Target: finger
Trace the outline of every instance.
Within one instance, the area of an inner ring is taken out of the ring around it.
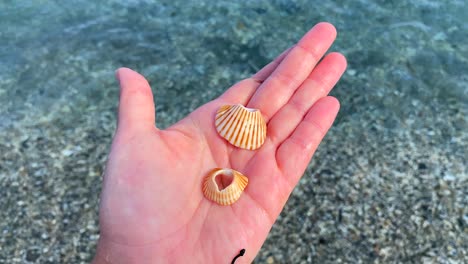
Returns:
[[[116,76],[120,83],[120,97],[118,113],[118,128],[128,130],[143,130],[154,129],[155,125],[155,110],[152,91],[147,81],[143,76],[132,70],[127,68],[121,68],[116,71]]]
[[[313,154],[332,124],[339,110],[339,103],[337,99],[333,97],[327,96],[327,97],[320,99],[309,111],[302,121],[297,127],[290,137],[281,144],[277,150],[276,155],[276,159],[279,169],[287,177],[290,182],[292,187],[295,186],[297,182],[304,172]]]
[[[295,185],[303,173],[314,152],[325,134],[333,122],[339,107],[339,102],[334,97],[326,97],[319,100],[310,110],[291,136],[286,140],[277,149],[270,146],[263,147],[256,151],[256,161],[248,164],[245,172],[249,177],[249,184],[246,190],[247,198],[252,198],[246,203],[250,205],[256,204],[265,211],[265,214],[273,223],[280,212]]]
[[[309,109],[321,98],[325,97],[335,85],[345,70],[346,66],[346,60],[344,56],[338,53],[329,53],[318,65],[307,78],[291,98],[288,103],[279,110],[273,117],[268,124],[269,138],[272,143],[276,146],[285,140],[294,130],[302,120]]]
[[[308,32],[304,36],[291,50],[275,70],[256,91],[249,102],[247,107],[260,109],[267,122],[289,99],[291,96],[307,77],[320,59],[332,44],[336,36],[336,31],[332,24],[326,23],[319,23]]]
[[[237,103],[245,105],[255,91],[266,78],[272,73],[285,57],[289,52],[292,49],[290,48],[281,53],[280,55],[250,78],[245,79],[237,83],[226,91],[220,98],[226,102]]]

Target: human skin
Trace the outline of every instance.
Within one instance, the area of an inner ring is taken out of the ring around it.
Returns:
[[[155,109],[152,91],[145,78],[132,70],[125,68],[118,69],[116,76],[120,83],[120,95],[117,130],[114,136],[103,180],[100,208],[100,238],[93,263],[229,263],[242,249],[246,249],[245,255],[237,259],[236,264],[251,263],[260,249],[293,189],[303,174],[316,149],[332,124],[339,109],[339,101],[327,95],[344,72],[346,65],[345,57],[338,53],[325,54],[335,39],[337,30],[329,23],[319,23],[303,36],[301,40],[253,76],[237,83],[216,99],[202,106],[169,128],[161,130],[156,127]],[[239,103],[248,107],[260,109],[267,123],[267,137],[263,147],[253,151],[240,149],[231,145],[217,133],[214,124],[215,113],[221,105]],[[230,206],[221,206],[205,198],[202,192],[202,179],[215,167],[236,169],[249,178],[249,183],[238,201]]]

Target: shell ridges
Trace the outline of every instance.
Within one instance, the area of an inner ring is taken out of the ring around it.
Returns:
[[[260,148],[263,144],[265,140],[267,127],[264,119],[259,110],[247,108],[242,105],[239,104],[235,105],[224,105],[219,108],[216,115],[215,125],[219,135],[227,140],[231,144],[240,148],[253,150]]]

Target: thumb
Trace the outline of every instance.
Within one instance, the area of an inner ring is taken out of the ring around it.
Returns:
[[[116,77],[120,84],[120,96],[118,112],[118,129],[121,130],[139,131],[146,130],[150,130],[155,128],[155,109],[152,92],[148,82],[142,75],[128,68],[121,68],[116,71]]]

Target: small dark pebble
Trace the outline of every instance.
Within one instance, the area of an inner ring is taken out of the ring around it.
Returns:
[[[418,166],[418,170],[426,170],[427,169],[427,165],[424,163],[419,163]]]
[[[39,250],[37,249],[29,249],[26,254],[26,260],[32,262],[36,261],[39,258],[40,254]]]

